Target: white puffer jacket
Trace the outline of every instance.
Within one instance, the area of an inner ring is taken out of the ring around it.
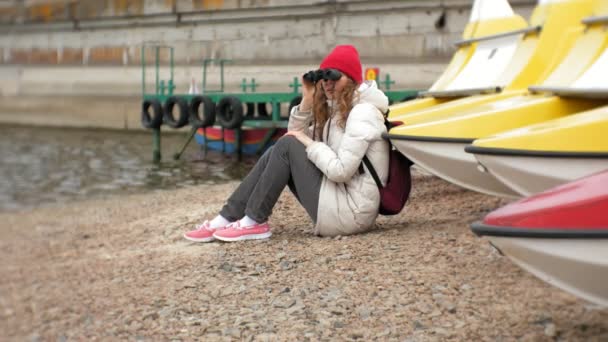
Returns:
[[[323,141],[316,141],[306,148],[308,157],[325,175],[321,186],[315,233],[324,236],[347,235],[363,232],[372,229],[378,213],[380,200],[378,187],[366,167],[364,173],[358,172],[363,156],[367,155],[383,183],[386,183],[388,171],[389,145],[381,136],[386,130],[382,113],[388,110],[388,98],[378,88],[374,81],[369,81],[358,87],[359,97],[348,117],[345,127],[341,128],[334,117],[325,124],[322,137]],[[288,130],[301,130],[311,137],[312,112],[300,112],[298,107],[294,107],[290,115]]]

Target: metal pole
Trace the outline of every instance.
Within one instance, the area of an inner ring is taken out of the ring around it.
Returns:
[[[155,56],[156,62],[155,60],[156,76],[156,94],[158,97],[159,93],[159,80],[160,82],[159,75],[159,68],[160,68],[159,64],[160,52],[159,54],[160,47],[156,46],[155,51]]]
[[[161,133],[160,128],[156,129],[153,129],[153,162],[158,164],[161,160]]]
[[[237,127],[234,131],[235,137],[235,152],[237,153],[237,157],[239,162],[242,161],[242,129],[241,127]]]
[[[221,130],[221,134],[222,148],[222,154],[224,154],[226,150],[225,141],[225,130],[222,126]]]
[[[261,155],[269,144],[275,134],[277,130],[276,128],[270,128],[265,134],[265,135],[262,141],[256,150],[256,155]]]
[[[203,135],[204,139],[203,148],[203,157],[205,158],[207,154],[208,142],[208,138],[206,132],[206,127],[203,127]]]
[[[279,102],[275,100],[275,101],[272,102],[272,119],[274,122],[278,122],[280,119],[280,102]]]
[[[173,93],[173,87],[175,83],[174,82],[174,49],[172,46],[170,49],[170,85],[171,83],[170,88],[169,94],[172,95]]]
[[[179,160],[184,151],[191,141],[197,131],[197,127],[193,126],[191,129],[190,135],[185,143],[182,147],[180,151],[173,156],[174,160]]]

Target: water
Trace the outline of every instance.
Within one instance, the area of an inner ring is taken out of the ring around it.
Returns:
[[[235,157],[210,151],[204,159],[199,147],[193,140],[179,161],[172,161],[172,155],[180,149],[187,137],[187,133],[162,134],[162,146],[163,162],[156,164],[152,162],[152,132],[134,132],[99,130],[40,128],[0,125],[0,211],[15,210],[34,207],[52,203],[62,203],[102,196],[150,191],[157,189],[171,189],[202,184],[215,184],[243,178],[256,161],[248,157],[242,162],[237,162]]]

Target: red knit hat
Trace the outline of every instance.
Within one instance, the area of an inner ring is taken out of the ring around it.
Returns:
[[[350,45],[337,45],[324,59],[320,65],[320,69],[325,69],[330,68],[338,70],[351,78],[358,84],[362,83],[362,68],[358,52],[354,46]]]

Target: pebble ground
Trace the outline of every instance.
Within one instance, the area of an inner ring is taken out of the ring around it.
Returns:
[[[181,235],[203,219],[212,217],[238,183],[197,187],[101,199],[0,214],[0,340],[15,341],[127,340],[284,341],[608,341],[608,310],[595,307],[541,281],[513,264],[470,230],[468,224],[507,202],[496,198],[467,191],[430,176],[416,175],[411,200],[400,215],[379,218],[377,230],[363,235],[333,238],[314,237],[311,223],[292,195],[285,191],[272,216],[273,235],[269,240],[238,243],[190,243]]]

